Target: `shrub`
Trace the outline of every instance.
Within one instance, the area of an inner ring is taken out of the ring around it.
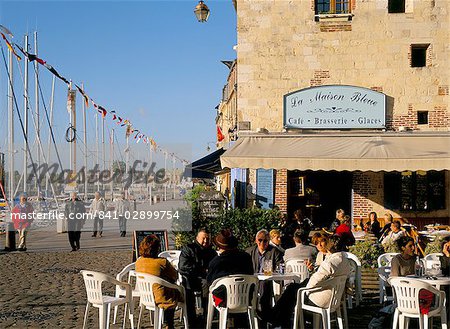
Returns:
[[[442,251],[442,246],[444,242],[444,238],[442,236],[438,236],[432,241],[427,244],[426,247],[424,251],[424,255],[427,255],[433,253],[441,253]]]
[[[383,248],[377,243],[372,240],[366,239],[362,241],[357,241],[354,245],[349,248],[350,252],[356,255],[361,262],[361,266],[367,268],[377,268],[377,260],[380,255],[384,253]]]
[[[246,248],[253,245],[255,235],[257,231],[264,228],[269,230],[275,228],[279,228],[283,215],[276,209],[260,209],[256,208],[246,209],[234,209],[224,210],[220,212],[217,218],[211,219],[204,218],[201,214],[200,210],[196,202],[192,202],[192,231],[181,231],[181,229],[186,229],[188,224],[174,221],[173,227],[175,238],[175,244],[178,249],[184,245],[191,242],[195,239],[195,235],[199,228],[206,227],[210,232],[213,237],[225,228],[230,229],[239,240],[239,248]]]

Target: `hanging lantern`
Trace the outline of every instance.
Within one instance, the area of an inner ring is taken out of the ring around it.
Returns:
[[[207,21],[209,17],[210,13],[210,11],[206,4],[204,4],[203,0],[200,0],[196,7],[195,6],[194,12],[198,21],[202,23]]]

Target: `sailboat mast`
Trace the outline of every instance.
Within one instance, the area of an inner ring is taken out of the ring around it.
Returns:
[[[110,155],[110,177],[111,183],[110,181],[111,197],[111,201],[113,201],[114,192],[113,189],[113,175],[114,157],[114,129],[112,129],[111,132],[111,136]]]
[[[98,126],[98,114],[95,114],[95,119],[96,131],[95,135],[96,137],[96,167],[99,166],[99,145]],[[99,184],[100,171],[99,168],[96,168],[99,172],[96,182],[97,186],[97,191],[101,190],[100,189]]]
[[[36,60],[34,64],[35,66],[35,106],[37,125],[36,131],[37,139],[41,138],[40,137],[40,122],[39,99],[39,80],[38,82],[39,74],[39,70],[38,63]],[[37,31],[35,31],[34,34],[34,51],[36,56],[38,56],[38,40]],[[38,146],[37,153],[37,162],[38,168],[40,167],[40,163],[41,153],[40,149]],[[36,182],[37,192],[38,198],[40,195],[40,183],[38,178],[36,176]]]
[[[87,171],[87,162],[88,164],[87,155],[87,135],[86,112],[86,108],[84,100],[82,103],[83,117],[84,140],[84,200],[87,201],[88,186]],[[81,87],[84,92],[84,84],[82,84]]]
[[[25,56],[24,63],[24,127],[25,131],[24,142],[24,146],[23,173],[23,190],[25,194],[27,191],[27,167],[28,157],[27,146],[28,140],[27,142],[28,136],[28,102],[29,98],[28,91],[28,66],[29,62],[28,57]],[[24,37],[24,47],[25,51],[29,52],[28,35],[27,33]]]
[[[9,59],[9,68],[8,66],[10,80],[8,84],[8,104],[9,120],[8,124],[9,138],[9,198],[11,209],[14,205],[14,183],[15,179],[14,174],[14,122],[13,97],[13,55],[11,50],[8,51]]]
[[[105,142],[105,120],[102,115],[102,149],[103,165],[102,169],[103,171],[106,170],[106,159]],[[102,183],[102,190],[104,193],[104,187]]]

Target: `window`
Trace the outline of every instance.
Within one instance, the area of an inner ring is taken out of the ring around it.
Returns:
[[[405,13],[405,0],[388,0],[388,13]]]
[[[428,124],[428,111],[418,111],[417,114],[417,123],[420,124]]]
[[[316,14],[346,14],[350,13],[350,0],[316,0]]]
[[[425,67],[426,65],[426,60],[427,50],[429,45],[427,44],[425,45],[411,45],[411,67]]]
[[[430,211],[434,210],[445,209],[445,172],[430,171],[428,172],[420,171],[414,172],[408,171],[400,173],[385,173],[384,180],[385,207],[391,209],[419,211]]]

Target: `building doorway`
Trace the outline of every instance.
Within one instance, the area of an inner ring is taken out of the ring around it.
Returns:
[[[335,210],[343,208],[346,214],[351,214],[352,172],[301,171],[295,170],[293,171],[288,171],[288,216],[292,218],[294,210],[301,209],[306,217],[310,218],[316,227],[328,227],[335,217]]]

